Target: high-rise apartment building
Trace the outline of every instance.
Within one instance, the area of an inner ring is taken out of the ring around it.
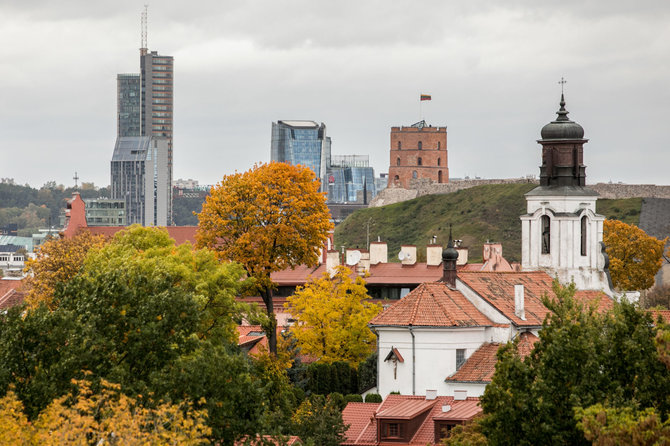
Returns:
[[[389,187],[394,185],[409,189],[412,180],[425,179],[438,183],[447,183],[449,179],[447,157],[447,127],[439,127],[428,126],[423,120],[408,127],[391,127],[391,138],[389,176]]]
[[[112,198],[126,200],[127,224],[140,223],[148,225],[167,225],[172,223],[173,124],[173,57],[160,55],[154,51],[149,52],[147,48],[140,48],[140,74],[118,74],[117,79],[117,141],[112,162]],[[141,171],[149,164],[154,171]]]
[[[324,123],[319,124],[313,121],[286,120],[277,122],[272,124],[271,161],[284,162],[294,165],[301,165],[311,168],[321,182],[321,190],[325,190],[327,168],[330,164],[331,140],[326,134],[326,127]]]
[[[133,137],[118,137],[111,164],[111,199],[125,200],[126,220],[127,225],[138,223],[147,226],[168,226],[168,209],[171,203],[171,188],[164,187],[168,180],[168,139],[163,137],[137,136]]]

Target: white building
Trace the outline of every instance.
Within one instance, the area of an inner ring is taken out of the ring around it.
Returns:
[[[369,324],[378,336],[378,391],[383,397],[394,391],[406,395],[424,395],[432,391],[445,396],[480,396],[493,374],[498,346],[519,337],[521,354],[529,354],[548,310],[541,302],[542,295],[553,295],[552,278],[557,276],[562,283],[574,281],[577,286],[576,298],[584,302],[598,301],[599,310],[606,310],[612,306],[612,294],[602,242],[603,216],[596,214],[597,193],[585,187],[585,168],[583,161],[583,128],[568,119],[564,100],[562,96],[558,118],[543,128],[539,142],[543,147],[540,186],[527,194],[527,214],[522,216],[522,272],[456,272],[458,253],[450,243],[442,255],[443,276],[440,282],[422,284],[373,319]]]

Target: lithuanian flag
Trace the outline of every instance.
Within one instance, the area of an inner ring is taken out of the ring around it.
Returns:
[[[420,97],[420,101],[427,101],[431,100],[431,95],[423,94],[421,94]]]

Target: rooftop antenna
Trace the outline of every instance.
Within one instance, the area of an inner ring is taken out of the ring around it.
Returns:
[[[141,46],[140,50],[142,55],[146,55],[148,51],[147,38],[147,31],[148,9],[148,4],[144,4],[144,9],[141,15]]]

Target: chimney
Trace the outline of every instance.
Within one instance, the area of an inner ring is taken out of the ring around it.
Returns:
[[[360,260],[356,266],[356,271],[358,275],[363,276],[370,271],[370,255],[369,251],[365,250],[359,250],[361,254],[360,256]]]
[[[404,265],[414,265],[416,262],[416,252],[417,250],[415,245],[401,245],[401,250],[400,252],[402,255],[401,263]]]
[[[437,397],[437,390],[428,390],[427,388],[426,393],[426,400],[435,400]]]
[[[515,315],[525,321],[524,296],[524,285],[520,284],[514,285],[515,297]]]
[[[485,262],[493,258],[502,256],[502,243],[496,243],[487,241],[483,246],[483,261]]]
[[[458,251],[454,248],[451,227],[450,225],[449,241],[447,247],[442,253],[443,267],[443,274],[442,281],[451,289],[456,289],[456,284],[457,272],[456,268],[457,260],[459,255]]]
[[[439,266],[442,260],[441,258],[442,250],[441,245],[431,244],[426,246],[426,262],[428,266]]]
[[[466,247],[458,247],[454,249],[456,249],[458,253],[457,266],[461,266],[467,264],[468,260],[468,248]]]
[[[335,273],[336,267],[340,265],[340,255],[339,251],[335,250],[328,250],[326,256],[326,269],[328,274],[332,277]]]
[[[369,247],[370,251],[370,264],[375,265],[379,263],[388,263],[388,250],[387,243],[378,241],[376,242],[371,242]]]
[[[454,390],[454,400],[466,400],[467,398],[467,390]]]

